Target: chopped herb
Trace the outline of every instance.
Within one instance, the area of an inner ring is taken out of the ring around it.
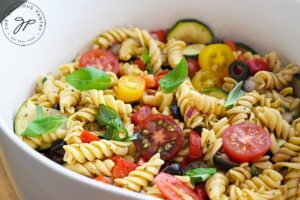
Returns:
[[[243,85],[243,81],[241,81],[232,89],[234,90],[231,90],[227,98],[227,100],[225,104],[226,109],[227,108],[231,108],[238,99],[245,94],[245,93],[246,92],[241,89]]]

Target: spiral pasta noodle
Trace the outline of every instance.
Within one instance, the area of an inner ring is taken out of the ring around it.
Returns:
[[[31,101],[36,105],[41,106],[47,108],[52,108],[54,105],[50,102],[45,94],[42,94],[38,93],[36,94],[31,97],[30,96],[30,101]]]
[[[139,46],[139,42],[132,38],[128,38],[123,41],[119,50],[119,58],[124,61],[127,61],[132,58],[131,57],[135,55],[135,49]]]
[[[261,58],[261,56],[257,54],[254,54],[249,51],[245,52],[239,51],[235,51],[233,52],[235,59],[238,59],[239,57],[243,57],[243,59],[247,61],[249,60]]]
[[[266,62],[270,68],[272,72],[276,73],[282,70],[283,66],[284,67],[281,61],[278,56],[275,52],[271,52],[271,53],[266,54],[264,58],[265,58]]]
[[[166,93],[158,91],[158,92],[155,93],[155,95],[150,95],[146,94],[142,96],[141,102],[147,105],[149,105],[159,107],[159,111],[161,112],[163,111],[165,107],[169,107],[172,103],[173,99],[173,93]]]
[[[215,134],[213,130],[209,130],[204,128],[201,134],[201,145],[204,156],[203,159],[204,161],[208,161],[208,163],[213,164],[213,157],[214,155],[219,149],[222,145],[222,138],[219,138],[217,139]]]
[[[208,195],[211,200],[218,200],[225,197],[221,197],[225,194],[226,188],[228,185],[228,180],[224,173],[220,172],[215,173],[215,174],[208,178],[205,184],[205,189]]]
[[[144,187],[148,186],[149,182],[153,182],[154,176],[158,174],[161,166],[164,164],[164,161],[160,159],[160,155],[161,154],[157,153],[147,162],[142,165],[137,167],[134,171],[131,171],[127,177],[115,179],[115,183],[120,186],[126,189],[138,192]]]
[[[298,197],[300,197],[300,196],[299,192],[297,195],[297,190],[299,189],[300,179],[300,170],[292,169],[288,169],[287,173],[284,178],[285,182],[284,184],[287,188],[287,198],[288,200],[292,199],[296,199]]]
[[[59,92],[65,87],[63,83],[60,81],[53,79],[55,78],[51,76],[47,76],[47,77],[44,83],[43,82],[42,90],[43,94],[45,94],[46,95],[48,100],[54,105],[54,104],[58,103],[59,99]]]
[[[94,141],[90,143],[86,143],[76,144],[66,145],[63,147],[65,151],[64,160],[66,162],[69,164],[72,164],[76,162],[83,163],[87,161],[93,161],[97,159],[109,158],[113,155],[127,155],[128,151],[128,147],[130,144],[130,142],[121,142],[110,140],[109,140],[102,139],[98,141]]]
[[[74,125],[76,126],[71,127],[67,130],[66,137],[63,139],[65,140],[67,144],[78,144],[82,143],[80,136],[81,136],[83,130],[84,130],[82,126],[78,125]]]
[[[121,63],[120,65],[120,69],[119,73],[122,75],[141,75],[145,73],[141,70],[140,69],[136,64],[132,64],[125,62],[127,63]]]
[[[69,129],[74,126],[78,125],[83,126],[88,123],[94,122],[95,120],[95,116],[98,112],[99,111],[95,108],[91,107],[84,107],[86,108],[82,108],[70,116],[67,121],[67,126],[66,124],[67,129]]]
[[[183,56],[183,50],[186,46],[185,42],[178,40],[172,39],[168,41],[166,48],[167,48],[167,52],[168,62],[173,69],[178,63],[179,63]]]
[[[111,177],[111,171],[115,164],[111,159],[107,159],[102,161],[98,159],[93,161],[88,161],[84,163],[65,164],[64,167],[71,170],[88,177],[94,177],[100,175]]]
[[[64,88],[59,94],[60,98],[59,102],[60,106],[60,109],[63,114],[64,113],[73,114],[75,111],[75,106],[79,103],[80,97],[80,91],[79,91],[71,86]]]
[[[246,179],[250,179],[252,177],[251,173],[251,169],[249,165],[249,163],[241,163],[240,165],[229,170],[226,174],[227,180],[228,178],[229,183],[234,183],[234,185],[239,186],[241,182],[242,184]]]
[[[211,122],[212,126],[212,129],[215,133],[217,138],[221,138],[223,133],[225,130],[226,129],[229,127],[229,121],[227,117],[223,117],[223,118],[215,122],[213,121]]]
[[[278,151],[272,158],[273,161],[275,162],[279,162],[288,161],[292,159],[294,157],[298,155],[299,152],[300,154],[300,138],[298,137],[292,136],[294,137],[290,137],[288,141],[284,143],[282,147],[280,147]]]
[[[237,83],[237,81],[229,77],[224,77],[224,83],[222,85],[222,89],[229,93],[236,85]]]

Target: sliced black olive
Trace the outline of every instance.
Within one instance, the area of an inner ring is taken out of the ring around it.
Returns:
[[[63,148],[64,145],[66,145],[66,142],[62,139],[56,141],[51,145],[49,154],[49,158],[55,162],[60,163],[58,164],[62,164],[64,163],[63,159],[65,152],[65,150]]]
[[[47,157],[49,157],[50,153],[50,149],[45,149],[43,150],[38,150],[38,152]]]
[[[183,170],[183,174],[186,174],[186,172],[192,169],[199,168],[207,168],[208,166],[207,164],[202,161],[194,161],[196,162],[192,162],[187,165]]]
[[[270,150],[268,150],[265,155],[268,156],[272,157],[273,155],[272,151]]]
[[[237,81],[241,81],[247,79],[249,77],[250,73],[248,66],[245,62],[236,60],[232,62],[229,67],[229,73],[230,77],[231,77]]]
[[[203,127],[202,126],[198,126],[196,127],[192,130],[196,131],[196,132],[201,134],[203,129]]]
[[[162,70],[171,70],[173,69],[169,66],[167,65],[165,66],[161,66]]]
[[[54,105],[53,108],[53,109],[60,110],[60,104],[58,103]]]
[[[169,165],[164,171],[166,173],[173,175],[182,175],[183,173],[183,169],[181,165],[182,164],[177,163],[173,163]]]
[[[234,167],[238,166],[238,164],[230,160],[230,158],[224,153],[216,153],[213,157],[214,164],[220,169],[227,171],[228,170]]]
[[[293,92],[295,96],[299,98],[300,96],[300,74],[296,74],[293,79],[291,83],[291,85],[293,88]]]
[[[181,121],[183,121],[183,118],[180,112],[180,109],[176,103],[173,103],[171,106],[171,110],[173,118],[175,118]]]
[[[243,52],[243,53],[247,52],[251,52],[253,54],[257,54],[257,53],[254,49],[243,43],[239,42],[235,42],[237,49]]]

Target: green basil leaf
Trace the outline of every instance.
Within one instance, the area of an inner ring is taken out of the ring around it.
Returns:
[[[65,122],[67,119],[67,118],[60,116],[51,116],[35,120],[29,123],[28,127],[26,129],[21,135],[24,136],[36,137],[43,134],[48,134],[52,133],[62,126]]]
[[[194,168],[196,169],[192,169],[186,172],[186,175],[191,177],[194,182],[199,183],[203,182],[212,175],[216,173],[217,172],[216,168]]]
[[[260,169],[256,169],[258,168],[254,165],[256,164],[252,164],[251,167],[251,172],[252,176],[259,176],[257,175],[261,174],[261,170]]]
[[[110,84],[111,80],[108,74],[105,72],[99,69],[92,67],[88,67],[89,66],[74,71],[73,73],[66,76],[66,81],[70,84],[75,88],[82,91],[85,90],[95,89],[99,90],[103,90],[108,88]]]
[[[163,91],[168,93],[171,92],[179,86],[188,76],[188,65],[185,59],[186,58],[182,58],[178,65],[171,71],[163,77],[160,79],[159,84]]]
[[[237,100],[242,96],[245,95],[245,91],[244,91],[241,89],[243,85],[243,81],[241,81],[232,89],[234,90],[231,90],[227,98],[227,100],[225,104],[225,107],[228,108],[232,107]]]
[[[96,114],[96,119],[101,126],[103,126],[109,124],[111,120],[113,120],[117,118],[119,118],[119,116],[114,110],[109,107],[108,107],[103,104],[102,103],[99,107],[99,112],[97,116]],[[121,123],[123,122],[120,119]]]
[[[43,108],[40,106],[36,106],[36,111],[37,119],[42,119],[43,117]]]
[[[146,65],[148,65],[149,64],[151,59],[147,51],[145,50],[142,54],[142,58],[141,56],[142,62]]]

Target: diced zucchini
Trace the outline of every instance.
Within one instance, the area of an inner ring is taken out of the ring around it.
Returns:
[[[188,45],[183,51],[184,56],[189,57],[197,57],[205,46],[204,44],[191,44],[193,45]]]
[[[36,113],[36,105],[30,100],[26,100],[21,106],[18,111],[15,118],[14,125],[14,130],[15,134],[20,135],[22,134],[27,127],[29,123],[37,118]],[[48,108],[43,108],[43,112],[44,116],[61,116],[63,115],[59,110]]]
[[[253,54],[257,54],[257,52],[253,49],[247,45],[243,43],[239,42],[235,42],[237,49],[243,52],[243,53],[247,52],[251,52]]]
[[[167,38],[167,40],[173,39],[182,40],[186,42],[187,43],[196,43],[207,44],[212,42],[214,37],[213,33],[208,26],[201,22],[197,20],[191,19],[186,19],[178,21],[173,27],[172,27],[168,33]]]
[[[218,99],[222,99],[226,100],[228,95],[226,91],[225,92],[222,88],[214,87],[208,87],[210,88],[205,88],[203,91],[203,93],[208,94],[206,95],[212,96]]]

